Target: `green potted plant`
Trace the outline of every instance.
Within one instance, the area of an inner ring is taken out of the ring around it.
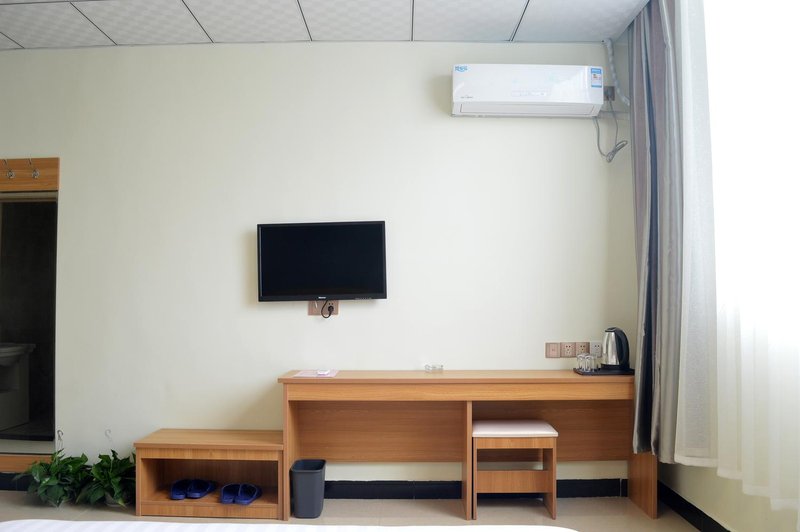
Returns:
[[[75,500],[87,480],[89,472],[86,464],[88,460],[84,453],[79,457],[63,456],[63,450],[58,450],[52,454],[49,461],[41,461],[33,463],[26,471],[16,476],[15,480],[25,477],[32,477],[27,493],[36,494],[42,501],[58,508],[62,503],[68,500]]]
[[[125,507],[135,499],[135,457],[133,453],[128,457],[120,458],[115,450],[112,450],[110,456],[106,454],[99,455],[99,460],[89,470],[89,478],[82,488],[77,498],[77,502],[86,502],[93,504],[104,498],[107,505]]]

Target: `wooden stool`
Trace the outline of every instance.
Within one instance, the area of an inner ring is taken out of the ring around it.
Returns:
[[[477,493],[543,493],[544,504],[553,519],[556,519],[556,441],[559,433],[549,424],[540,420],[479,420],[473,422],[473,434],[472,475],[473,484],[472,497],[473,520],[477,518]],[[478,470],[478,451],[487,449],[499,450],[518,449],[542,449],[543,470]]]

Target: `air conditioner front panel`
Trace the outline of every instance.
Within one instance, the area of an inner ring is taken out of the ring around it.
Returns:
[[[466,64],[455,66],[453,72],[453,114],[473,116],[547,116],[584,117],[597,115],[603,103],[603,80],[601,67],[572,65],[513,65]]]

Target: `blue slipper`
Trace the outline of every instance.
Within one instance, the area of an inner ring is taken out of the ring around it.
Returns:
[[[170,499],[177,500],[181,500],[186,498],[186,492],[188,487],[190,483],[190,479],[182,479],[173,483],[170,490]]]
[[[216,483],[200,479],[192,479],[186,489],[186,498],[198,499],[203,497],[216,489]]]
[[[220,503],[225,504],[233,504],[240,490],[240,484],[227,484],[221,489],[220,496]]]
[[[239,491],[234,502],[241,505],[248,505],[261,496],[263,490],[258,486],[250,484],[241,484]]]

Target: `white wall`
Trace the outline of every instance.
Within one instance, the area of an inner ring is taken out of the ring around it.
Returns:
[[[450,68],[457,62],[606,64],[602,45],[442,44],[406,43],[358,44],[315,44],[161,47],[2,52],[0,60],[4,88],[0,104],[2,157],[53,156],[61,157],[57,279],[57,421],[68,451],[95,455],[108,447],[103,431],[110,429],[117,449],[126,450],[134,440],[160,427],[281,428],[279,376],[292,368],[419,369],[427,362],[443,363],[448,368],[570,368],[575,360],[545,360],[544,341],[597,340],[606,326],[617,325],[634,334],[636,303],[629,148],[609,166],[597,154],[592,121],[561,119],[475,119],[450,117]],[[256,223],[385,219],[387,231],[388,300],[342,303],[339,316],[326,320],[306,316],[304,303],[257,303],[255,227]]]

